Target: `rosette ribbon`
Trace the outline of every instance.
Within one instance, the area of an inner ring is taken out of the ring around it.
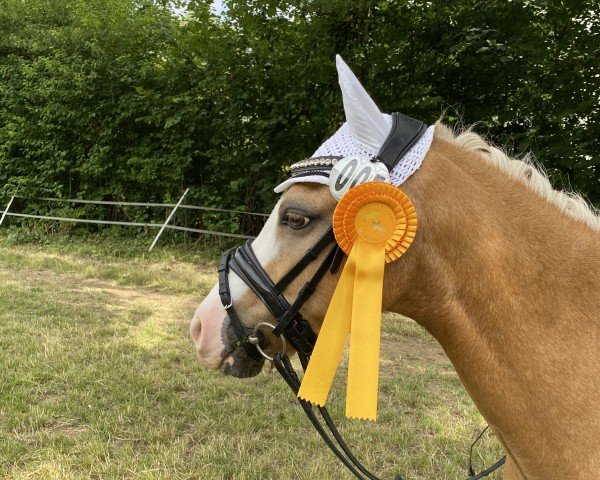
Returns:
[[[384,265],[397,259],[407,250],[415,236],[417,227],[416,211],[409,198],[398,188],[384,182],[367,182],[354,187],[343,196],[334,211],[333,226],[336,240],[348,257],[333,295],[326,314],[298,394],[299,398],[324,407],[349,333],[350,341],[346,403],[346,417],[376,420],[377,408],[379,361]]]

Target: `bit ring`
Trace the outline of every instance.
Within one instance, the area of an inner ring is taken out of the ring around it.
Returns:
[[[260,339],[258,336],[258,330],[262,327],[270,328],[272,330],[276,329],[272,324],[265,322],[261,322],[254,326],[254,334],[249,336],[248,337],[248,342],[256,347],[256,348],[263,357],[268,360],[273,361],[273,357],[265,353],[260,346]],[[285,354],[286,350],[286,342],[284,336],[280,335],[279,337],[282,343],[282,353]]]

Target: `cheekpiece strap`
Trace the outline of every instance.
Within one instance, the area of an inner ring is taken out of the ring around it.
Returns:
[[[427,125],[423,122],[412,118],[397,112],[392,114],[392,128],[386,140],[382,146],[376,158],[387,166],[390,172],[402,158],[418,141],[427,129]]]

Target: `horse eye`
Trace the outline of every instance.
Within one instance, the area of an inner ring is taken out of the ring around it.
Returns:
[[[284,213],[281,223],[289,226],[294,229],[301,229],[305,227],[310,222],[310,218],[298,213],[288,211]]]

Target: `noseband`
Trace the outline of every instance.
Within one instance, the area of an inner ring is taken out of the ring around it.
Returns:
[[[277,336],[284,335],[285,338],[297,352],[307,358],[311,355],[317,337],[299,311],[315,290],[318,284],[328,270],[334,273],[338,269],[343,257],[343,253],[337,244],[332,247],[311,278],[300,290],[294,302],[290,304],[284,296],[283,291],[334,241],[333,229],[329,228],[325,233],[306,253],[293,268],[284,275],[277,283],[273,282],[258,260],[252,248],[251,240],[236,248],[231,249],[223,253],[218,270],[220,299],[229,317],[236,336],[236,347],[242,347],[253,359],[262,361],[264,356],[256,347],[256,331],[243,326],[233,305],[228,278],[229,269],[236,273],[261,301],[277,322],[272,333]]]
[[[251,240],[222,254],[218,270],[219,294],[223,307],[227,311],[236,339],[235,348],[242,348],[254,360],[262,362],[266,359],[270,360],[296,395],[301,383],[285,351],[286,340],[296,351],[304,371],[307,367],[317,336],[300,313],[300,309],[315,291],[319,283],[329,269],[333,275],[339,268],[345,254],[335,241],[332,226],[323,235],[287,273],[276,284],[268,275],[254,253]],[[325,407],[316,406],[327,428],[322,425],[311,403],[298,398],[299,402],[312,424],[331,450],[358,479],[380,480],[358,461],[341,436]],[[391,133],[376,158],[386,164],[390,170],[420,137],[425,131],[423,123],[399,114],[394,114]],[[236,273],[261,301],[276,321],[275,325],[260,323],[254,328],[244,327],[233,305],[228,276],[230,270]],[[283,294],[285,290],[327,247],[334,243],[309,281],[301,288],[294,302],[290,304]],[[272,334],[281,338],[284,346],[283,351],[270,357],[261,348],[266,343],[259,330],[262,325],[272,329]],[[505,456],[491,467],[476,475],[470,470],[468,480],[477,480],[485,477],[504,464]]]

